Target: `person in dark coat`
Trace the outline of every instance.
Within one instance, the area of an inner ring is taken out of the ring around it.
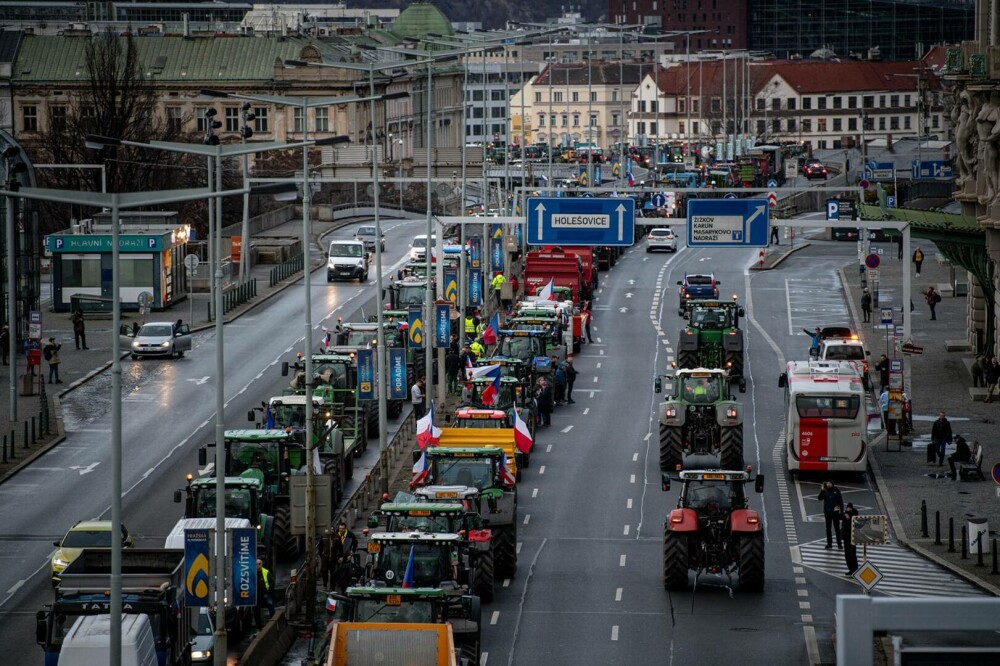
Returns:
[[[3,325],[0,329],[0,357],[3,365],[9,365],[9,328],[7,325]]]
[[[868,289],[864,287],[861,299],[861,308],[863,312],[864,322],[868,324],[871,320],[872,308],[872,296]]]
[[[950,470],[949,477],[953,480],[957,479],[956,463],[972,462],[972,453],[965,439],[960,435],[955,435],[956,448],[955,452],[947,457]]]
[[[998,383],[1000,380],[1000,363],[995,355],[984,366],[984,379],[988,392],[984,402],[992,402],[994,392],[996,391]]]
[[[858,568],[857,550],[857,546],[852,543],[852,518],[858,515],[858,511],[855,508],[852,503],[847,503],[841,519],[841,530],[843,542],[845,560],[848,569],[847,576],[853,575]]]
[[[880,391],[886,389],[889,384],[890,364],[886,355],[882,354],[879,360],[875,365],[875,370],[879,373]]]
[[[838,548],[843,548],[842,535],[839,527],[844,505],[841,493],[831,480],[827,480],[824,484],[818,496],[818,500],[823,502],[827,544],[825,549],[832,549],[832,537],[835,532]]]
[[[539,382],[539,387],[537,397],[537,404],[541,419],[541,426],[546,427],[551,426],[551,415],[553,411],[554,405],[553,386],[547,381],[542,378]]]
[[[456,350],[449,350],[445,358],[445,367],[447,379],[447,389],[449,393],[455,394],[459,393],[459,377],[462,361],[460,356]]]
[[[86,350],[90,348],[86,345],[85,322],[85,318],[81,310],[77,309],[73,313],[70,318],[73,326],[74,338],[77,351],[80,349]]]
[[[944,411],[940,411],[938,419],[934,423],[932,427],[931,439],[937,456],[939,466],[943,466],[945,457],[945,451],[948,443],[952,441],[953,437],[952,429],[950,423],[947,419]]]

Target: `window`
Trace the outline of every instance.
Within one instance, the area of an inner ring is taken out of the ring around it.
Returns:
[[[269,125],[269,111],[268,107],[256,107],[252,110],[255,116],[254,125],[254,131],[257,133],[266,133],[270,132]]]
[[[889,96],[890,103],[890,107],[895,108],[899,107],[899,95],[895,94]]]
[[[890,119],[890,130],[898,130],[900,127],[899,121],[899,117],[893,115]]]
[[[472,91],[472,97],[473,101],[484,101],[484,91],[480,89]],[[540,97],[540,93],[536,93],[539,97],[536,101],[541,102]]]
[[[549,122],[550,120],[550,126],[556,126],[556,115],[551,113],[550,117]]]
[[[555,91],[553,94],[553,101],[558,103],[559,102],[563,102],[563,93],[560,91]]]
[[[225,117],[224,131],[229,132],[238,132],[240,119],[239,116],[239,107],[227,107],[224,109]]]
[[[613,113],[612,116],[612,123],[611,123],[613,127],[617,127],[619,125],[620,117],[619,113]]]
[[[695,114],[700,112],[700,100],[698,99],[694,99],[696,100],[692,100],[692,110]]]
[[[195,110],[197,122],[197,132],[201,133],[207,131],[208,125],[208,120],[205,115],[205,113],[208,109],[208,107],[202,107]]]
[[[123,255],[120,261],[120,286],[124,288],[143,287],[149,287],[153,285],[153,262],[151,256],[147,255],[135,255],[131,256]]]
[[[808,133],[812,132],[812,119],[802,119],[802,132]]]
[[[880,95],[879,97],[879,101],[878,106],[881,108],[885,108],[886,104],[886,96],[884,95]]]
[[[168,131],[177,133],[182,131],[183,127],[183,111],[182,107],[176,106],[170,106],[166,108],[166,119]]]
[[[721,111],[721,103],[720,98],[714,96],[711,100],[711,104],[710,108],[713,113],[717,113]]]
[[[796,108],[796,98],[792,97],[788,97],[786,101],[786,106],[788,110],[795,110]]]
[[[650,112],[654,114],[658,112],[658,101],[654,100],[653,100],[651,101],[650,102]]]
[[[904,106],[908,108],[909,108],[911,104],[911,95],[908,94],[904,96]]]
[[[904,125],[904,129],[911,129],[911,117],[908,115],[903,117]]]
[[[568,125],[568,115],[566,114],[562,114],[561,119],[561,126],[563,127],[567,127]]]
[[[759,112],[765,110],[766,106],[766,100],[762,97],[756,98],[756,108]]]
[[[330,132],[329,115],[329,107],[317,107],[315,110],[315,132],[320,133]]]
[[[771,103],[771,109],[775,111],[779,111],[780,109],[780,98],[772,98]]]
[[[574,102],[578,102],[580,101],[579,96],[579,92],[572,92],[571,95],[571,101]]]
[[[540,127],[544,127],[545,125],[545,114],[538,114],[538,126]]]
[[[789,132],[794,132],[798,129],[796,127],[797,123],[795,118],[789,118],[787,121],[787,127]]]
[[[619,100],[619,92],[618,90],[614,90],[612,91],[611,100],[613,102],[618,102]]]
[[[824,96],[817,96],[817,108],[822,110],[827,108],[827,98]]]
[[[827,149],[827,144],[829,143],[825,140],[819,140],[818,143],[819,148],[824,150]]]
[[[802,110],[810,110],[812,107],[812,97],[802,97]]]
[[[833,97],[833,108],[835,109],[839,109],[843,108],[842,105],[842,97],[838,96],[834,96],[836,97]]]
[[[842,118],[833,118],[833,131],[837,132],[842,131]]]
[[[692,131],[695,135],[699,134],[699,122],[695,120],[692,124]]]
[[[862,99],[862,104],[864,109],[870,109],[874,107],[874,96],[864,96]]]
[[[766,121],[762,119],[758,119],[756,122],[757,126],[757,134],[762,135],[766,132]]]
[[[639,106],[638,110],[643,113],[646,112],[646,101],[644,100],[639,100],[638,103]]]
[[[483,119],[485,110],[481,106],[471,107],[472,114],[471,112],[471,117],[475,119]]]
[[[827,118],[821,118],[817,120],[817,132],[827,132]]]
[[[848,108],[852,109],[856,109],[857,107],[857,97],[853,96],[850,96],[846,99],[848,99]]]
[[[886,128],[886,121],[885,117],[881,117],[877,120],[879,120],[878,126],[879,130],[885,130]]]
[[[578,114],[573,114],[573,126],[575,127],[579,127],[580,125],[580,115]]]
[[[637,130],[639,134],[645,134],[646,132],[646,123],[643,121],[641,121],[637,123]]]
[[[37,106],[32,105],[22,107],[22,129],[27,132],[33,132],[38,131],[38,115]]]
[[[534,94],[534,102],[537,103],[541,103],[542,99],[542,93],[537,91]]]
[[[679,113],[686,113],[686,106],[687,106],[686,102],[687,102],[686,98],[682,98],[678,100],[678,109]]]
[[[490,109],[490,118],[504,118],[505,111],[505,107],[494,107]]]
[[[772,121],[772,132],[781,132],[781,122],[780,118],[774,118]]]
[[[590,95],[590,102],[596,102],[598,101],[597,96],[597,92],[591,92]]]
[[[654,136],[657,135],[657,130],[658,122],[654,121],[650,123],[650,134]]]
[[[503,90],[492,90],[490,98],[493,101],[504,101],[505,91]]]
[[[72,288],[91,287],[100,287],[102,283],[101,278],[101,261],[99,257],[82,259],[69,259],[63,258],[61,263],[62,273],[62,283],[64,287]]]
[[[932,128],[936,128],[935,129],[939,127],[939,115],[935,114],[931,116],[932,122]]]
[[[50,120],[51,126],[54,131],[61,131],[65,130],[67,122],[67,107],[63,105],[58,105],[50,107]]]
[[[685,121],[679,121],[679,133],[683,135],[685,134],[685,127],[686,129]]]
[[[304,132],[305,124],[302,108],[293,108],[293,132],[300,133]]]
[[[590,123],[589,123],[591,127],[595,127],[598,126],[598,114],[595,113],[590,115]]]
[[[857,118],[848,118],[848,130],[851,131],[856,131],[857,129]]]

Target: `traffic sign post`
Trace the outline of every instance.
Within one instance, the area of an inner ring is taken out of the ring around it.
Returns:
[[[768,243],[769,223],[769,206],[767,200],[755,199],[693,199],[688,202],[688,245],[694,247],[766,247]]]
[[[629,198],[557,197],[552,198],[532,197],[527,200],[528,245],[559,244],[593,246],[630,246],[634,243],[635,211],[634,199]]]

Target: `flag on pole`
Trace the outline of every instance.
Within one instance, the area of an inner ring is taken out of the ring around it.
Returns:
[[[550,278],[550,280],[545,286],[538,290],[537,294],[538,300],[548,301],[553,299],[552,298],[554,287],[554,278]]]
[[[415,566],[415,546],[411,545],[407,563],[402,583],[402,588],[406,589],[415,587],[415,576],[414,572]]]
[[[512,486],[516,484],[516,479],[510,472],[508,468],[508,459],[505,452],[502,456],[500,468],[501,483]]]
[[[500,328],[499,313],[495,312],[493,316],[484,330],[482,336],[483,343],[486,345],[492,345],[496,343],[497,339],[497,334]]]
[[[275,425],[275,420],[269,403],[268,403],[265,410],[265,429],[274,429]]]
[[[434,446],[438,444],[442,432],[440,428],[435,427],[433,423],[434,419],[434,403],[431,401],[428,413],[417,422],[416,437],[420,449],[424,449],[428,446]]]
[[[411,488],[423,485],[428,475],[429,470],[429,466],[426,454],[426,451],[423,451],[420,457],[412,467],[413,477],[410,483]]]
[[[514,439],[517,450],[526,454],[532,450],[533,440],[527,425],[519,416],[519,411],[516,407],[514,410],[515,419],[514,426]]]
[[[478,375],[491,378],[492,382],[484,388],[481,394],[482,403],[486,406],[494,406],[498,403],[500,398],[501,376],[500,365],[488,366],[489,372]]]
[[[466,379],[467,381],[471,380],[474,376],[474,367],[470,356],[466,356]]]

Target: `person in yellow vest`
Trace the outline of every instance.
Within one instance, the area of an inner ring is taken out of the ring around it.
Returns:
[[[464,329],[466,337],[470,339],[474,338],[475,334],[475,321],[474,317],[469,315],[465,316]]]
[[[257,604],[255,607],[255,618],[258,629],[262,628],[264,624],[261,609],[262,606],[266,606],[269,613],[269,619],[274,616],[275,610],[274,604],[271,595],[271,580],[270,571],[263,567],[262,560],[256,559],[257,595]]]
[[[497,272],[492,280],[491,284],[494,291],[495,298],[498,305],[501,303],[501,289],[506,280],[502,272]]]
[[[481,343],[480,339],[477,338],[470,346],[470,351],[474,354],[477,359],[485,354],[486,349]]]

